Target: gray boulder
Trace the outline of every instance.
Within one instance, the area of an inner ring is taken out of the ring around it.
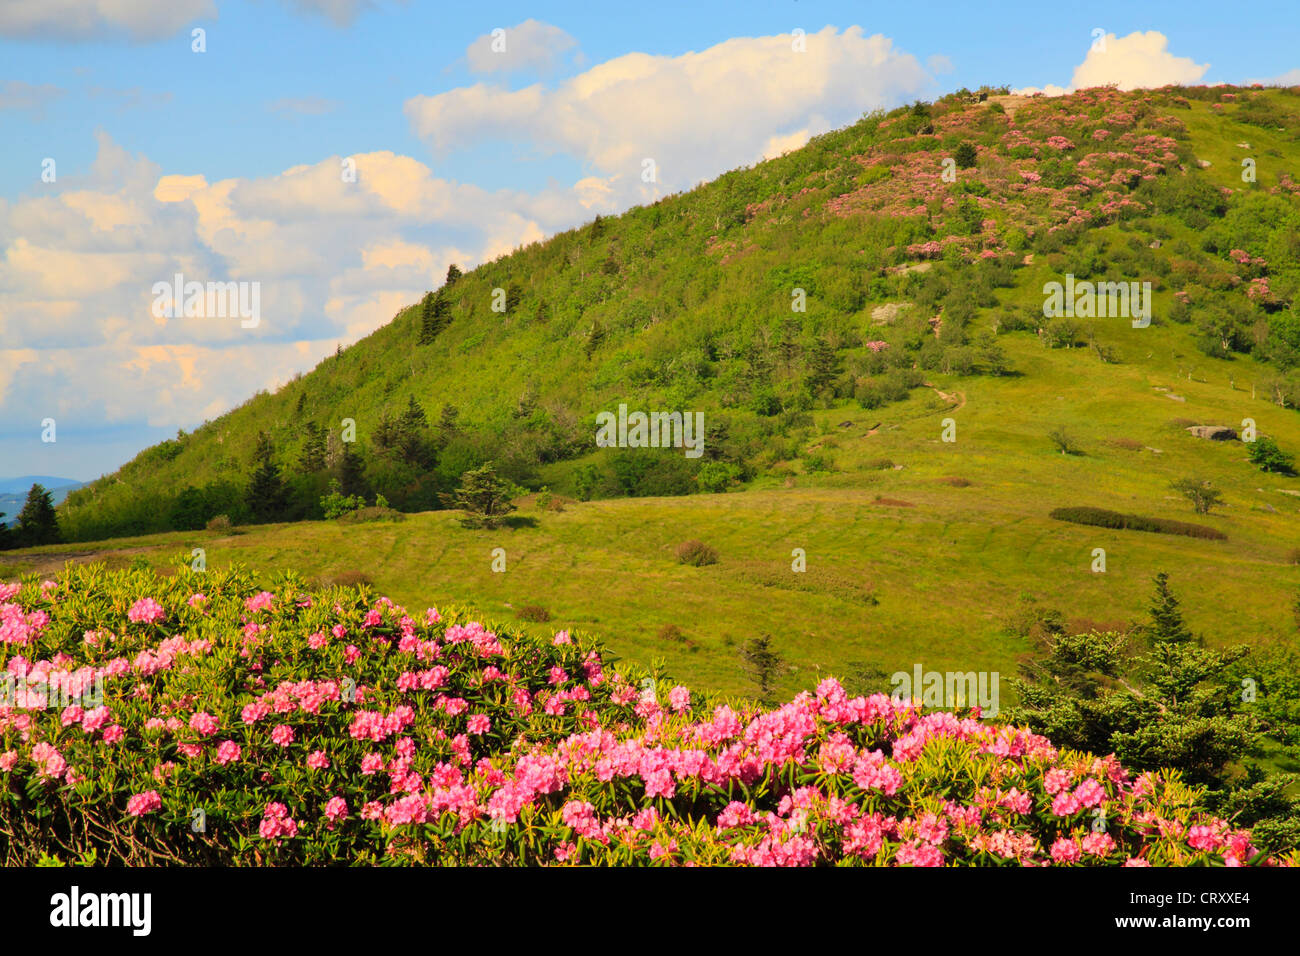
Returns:
[[[1227,441],[1236,440],[1238,436],[1236,431],[1231,428],[1224,426],[1197,425],[1185,429],[1195,437],[1216,441]]]

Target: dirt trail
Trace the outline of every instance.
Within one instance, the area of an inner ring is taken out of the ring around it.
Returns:
[[[77,564],[91,563],[97,560],[107,560],[111,565],[114,557],[139,554],[158,550],[158,546],[153,547],[138,547],[115,549],[83,550],[4,555],[0,564],[7,564],[17,569],[18,574],[36,573],[47,576],[61,570],[68,561]]]
[[[947,393],[939,389],[931,383],[923,382],[923,386],[934,390],[937,395],[943,400],[953,404],[949,410],[953,411],[961,409],[966,403],[967,399],[965,393],[960,391],[956,391],[952,393]]]

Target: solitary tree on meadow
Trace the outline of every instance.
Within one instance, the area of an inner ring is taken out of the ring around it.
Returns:
[[[465,513],[461,522],[470,527],[496,528],[506,515],[516,509],[510,499],[509,484],[495,472],[492,463],[488,462],[478,468],[466,472],[462,475],[461,484],[455,494],[456,503]]]
[[[1201,479],[1183,478],[1171,483],[1171,487],[1187,498],[1193,505],[1196,514],[1208,514],[1214,506],[1223,504],[1224,499],[1221,494],[1206,481]]]

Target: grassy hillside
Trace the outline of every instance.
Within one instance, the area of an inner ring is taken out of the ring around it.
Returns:
[[[572,497],[667,496],[725,486],[772,487],[811,470],[825,487],[867,487],[891,479],[871,463],[895,454],[914,472],[959,455],[973,475],[981,456],[997,455],[972,498],[1053,481],[1042,471],[1075,468],[1101,492],[1116,481],[1111,458],[1134,466],[1143,495],[1163,497],[1165,481],[1146,481],[1148,452],[1057,462],[1040,436],[1069,421],[1087,438],[1131,437],[1162,449],[1162,480],[1176,462],[1232,484],[1225,449],[1180,444],[1150,430],[1177,416],[1237,425],[1247,411],[1286,445],[1299,401],[1300,323],[1293,301],[1300,278],[1300,208],[1295,181],[1300,100],[1292,90],[1200,89],[1124,92],[1093,90],[1058,99],[958,96],[866,118],[778,159],[728,174],[698,189],[534,244],[459,277],[367,338],[272,395],[263,393],[214,422],[143,452],[122,469],[73,494],[60,510],[65,537],[76,541],[202,525],[215,514],[248,520],[245,487],[259,433],[265,433],[293,488],[280,519],[319,517],[318,498],[342,471],[343,421],[353,419],[364,472],[351,483],[409,512],[437,507],[465,470],[490,459],[525,489],[547,486]],[[595,448],[595,415],[623,403],[634,409],[703,411],[708,429],[705,455]],[[1043,284],[1069,274],[1098,281],[1150,281],[1155,294],[1152,326],[1134,330],[1124,318],[1043,321]],[[924,384],[966,398],[956,445],[940,444]],[[299,464],[314,427],[325,429],[323,461]],[[1105,423],[1083,409],[1111,400],[1115,415]],[[1242,182],[1242,157],[1254,159],[1255,181]],[[1138,394],[1152,415],[1127,407]],[[880,422],[871,442],[856,439]]]
[[[6,573],[59,567],[70,554],[84,561],[120,547],[119,564],[142,557],[159,568],[201,546],[211,569],[238,561],[256,569],[292,569],[324,580],[358,572],[401,603],[471,601],[491,615],[512,615],[525,605],[541,605],[552,615],[548,627],[571,627],[597,634],[617,652],[644,662],[662,656],[672,672],[693,683],[737,694],[752,690],[737,656],[737,645],[755,634],[768,632],[797,669],[785,677],[783,691],[810,686],[819,668],[850,677],[859,669],[908,670],[913,665],[1012,672],[1029,648],[1021,596],[1059,611],[1076,626],[1119,625],[1143,617],[1154,572],[1167,569],[1193,628],[1213,643],[1295,644],[1296,624],[1290,606],[1300,584],[1296,555],[1300,479],[1258,471],[1240,442],[1211,442],[1188,435],[1186,422],[1237,423],[1252,416],[1285,447],[1300,448],[1300,417],[1249,393],[1248,380],[1267,371],[1247,357],[1234,362],[1237,389],[1202,366],[1189,381],[1179,367],[1196,355],[1185,329],[1161,329],[1171,351],[1140,364],[1104,364],[1078,350],[1045,349],[1028,335],[1012,339],[1007,354],[1024,375],[935,380],[948,399],[925,387],[881,410],[815,410],[808,446],[834,459],[833,471],[759,478],[751,490],[718,495],[568,502],[558,514],[521,500],[520,526],[493,531],[462,529],[453,513],[433,512],[373,523],[308,522],[247,527],[238,532],[187,532],[15,553],[0,559]],[[1076,504],[1192,522],[1225,532],[1223,541],[1081,526],[1050,519],[1051,510]],[[1209,515],[1197,515],[1168,483],[1189,473],[1209,477],[1227,500]],[[697,568],[678,563],[674,547],[694,537],[719,550],[718,564]],[[1083,454],[1062,455],[1046,433],[1061,424],[1075,436]],[[957,442],[941,442],[941,420],[951,416],[957,423]],[[794,548],[805,549],[807,572],[791,571]],[[1106,550],[1106,573],[1092,572],[1094,548]],[[492,550],[506,549],[505,572],[492,570]],[[660,635],[665,624],[680,628],[681,640]],[[883,458],[902,468],[870,466]]]

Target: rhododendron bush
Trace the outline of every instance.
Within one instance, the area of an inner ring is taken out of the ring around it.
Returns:
[[[562,631],[546,639],[482,625],[456,609],[411,612],[355,587],[310,591],[294,575],[280,575],[263,590],[243,569],[197,574],[183,566],[172,575],[71,567],[55,581],[0,585],[0,642],[8,678],[0,715],[0,855],[7,864],[78,859],[93,851],[98,862],[256,864],[517,864],[1236,865],[1266,861],[1243,832],[1197,808],[1198,792],[1162,774],[1131,775],[1115,759],[1065,751],[1022,729],[893,701],[885,695],[852,698],[830,678],[776,710],[717,701],[619,664],[598,645]]]

